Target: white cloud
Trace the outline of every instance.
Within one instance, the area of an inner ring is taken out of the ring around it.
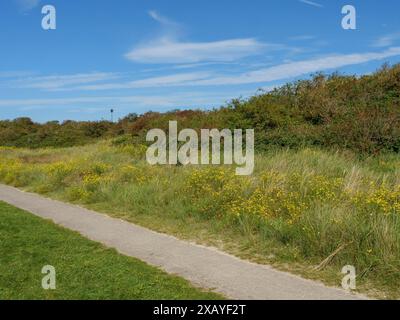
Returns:
[[[28,11],[34,8],[39,5],[40,1],[41,0],[15,0],[17,4],[22,11]]]
[[[95,72],[97,73],[87,73],[68,75],[55,75],[49,76],[31,77],[11,82],[11,87],[22,88],[26,88],[48,90],[56,90],[64,88],[70,86],[74,86],[82,84],[116,79],[120,76],[115,73]]]
[[[164,38],[135,48],[125,56],[130,60],[135,62],[159,64],[164,63],[172,63],[176,64],[185,63],[214,62],[218,61],[223,62],[233,61],[242,58],[260,53],[264,49],[268,48],[273,49],[281,48],[281,46],[272,44],[268,45],[261,43],[255,39],[251,38],[225,40],[212,42],[181,42]]]
[[[384,51],[378,52],[357,53],[351,54],[338,54],[311,59],[298,61],[288,61],[279,65],[260,68],[252,71],[226,75],[220,73],[203,71],[171,74],[162,76],[144,78],[132,81],[118,82],[105,82],[107,81],[121,78],[120,74],[114,73],[95,73],[60,76],[52,76],[31,78],[21,81],[15,81],[20,87],[27,88],[33,88],[56,91],[93,91],[123,89],[154,88],[165,87],[208,86],[241,85],[248,84],[265,84],[276,81],[283,80],[287,80],[304,75],[320,71],[333,70],[343,67],[381,60],[396,56],[400,56],[400,47],[393,47]]]
[[[328,70],[380,60],[400,55],[400,47],[393,47],[381,52],[358,53],[352,54],[339,54],[313,59],[298,61],[290,61],[279,65],[234,75],[214,77],[214,74],[198,73],[182,74],[178,74],[156,78],[149,78],[137,81],[127,84],[127,86],[134,87],[148,87],[171,86],[204,86],[227,85],[236,85],[258,83],[266,83],[275,81],[288,79],[320,71]],[[97,89],[102,89],[98,86]]]
[[[260,53],[265,49],[275,50],[284,48],[289,49],[284,46],[275,44],[265,44],[260,42],[253,38],[247,38],[231,39],[207,42],[197,42],[183,41],[180,36],[182,32],[182,27],[177,23],[155,11],[149,11],[148,13],[151,18],[161,24],[162,28],[162,36],[156,38],[136,46],[124,56],[130,60],[137,63],[160,64],[187,64],[207,62],[229,62]]]
[[[299,0],[299,2],[303,2],[302,3],[310,5],[316,7],[322,8],[324,6],[320,4],[313,1],[307,0]]]
[[[212,79],[197,81],[195,85],[227,85],[240,84],[263,83],[292,78],[315,72],[339,68],[347,66],[360,64],[377,60],[381,60],[391,57],[400,55],[400,47],[394,47],[382,52],[361,53],[342,55],[335,55],[309,60],[291,62],[259,70],[246,73],[236,76],[220,77]]]
[[[0,100],[0,107],[12,107],[39,106],[43,107],[50,106],[55,106],[72,105],[94,103],[107,103],[114,102],[112,103],[123,102],[134,102],[143,101],[144,104],[151,99],[152,103],[157,103],[158,99],[151,97],[130,96],[126,97],[88,97],[66,98],[42,99],[6,99]]]
[[[394,33],[392,34],[386,35],[379,38],[375,40],[372,44],[373,47],[387,47],[391,46],[398,40],[400,40],[400,33]]]
[[[231,92],[219,93],[189,92],[184,93],[172,93],[168,95],[153,95],[149,96],[145,95],[125,96],[106,96],[86,97],[64,98],[42,99],[0,99],[0,107],[8,108],[11,107],[17,107],[22,110],[37,109],[45,109],[49,107],[76,108],[83,105],[82,109],[93,108],[99,108],[104,105],[103,110],[107,108],[106,105],[128,106],[146,108],[174,108],[178,106],[199,107],[215,106],[219,104],[223,104],[235,95]]]
[[[98,90],[121,89],[146,88],[151,87],[174,86],[178,86],[183,85],[188,82],[200,80],[210,78],[211,73],[205,72],[193,72],[189,73],[182,73],[169,75],[165,76],[153,77],[134,81],[122,83],[101,84],[97,84],[77,87],[72,89],[77,90]]]

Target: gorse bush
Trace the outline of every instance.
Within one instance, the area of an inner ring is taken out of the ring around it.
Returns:
[[[0,121],[0,145],[34,148],[45,147],[66,147],[90,143],[99,138],[117,137],[116,144],[137,141],[144,142],[146,132],[152,128],[168,129],[168,121],[176,120],[181,128],[191,128],[199,130],[203,128],[243,128],[254,128],[256,132],[256,147],[261,150],[269,149],[274,146],[281,147],[300,148],[306,146],[318,146],[331,149],[349,149],[361,154],[376,154],[384,152],[400,152],[400,64],[390,67],[385,65],[375,73],[360,77],[352,76],[315,74],[311,79],[290,83],[267,93],[260,93],[246,100],[235,99],[221,108],[209,111],[191,110],[169,112],[165,113],[149,112],[142,115],[130,114],[116,123],[104,121],[96,122],[81,122],[67,121],[63,123],[53,122],[42,124],[33,123],[29,118],[22,118],[11,121]]]
[[[186,188],[187,194],[191,196],[193,201],[199,200],[200,205],[199,210],[207,214],[227,213],[237,216],[249,214],[268,219],[277,217],[286,219],[290,224],[294,223],[311,208],[317,207],[328,204],[333,207],[351,208],[360,213],[367,214],[371,213],[389,216],[400,216],[400,185],[384,181],[378,182],[371,180],[357,182],[357,187],[347,185],[350,183],[343,177],[330,177],[310,171],[308,172],[291,170],[287,172],[281,172],[273,170],[263,171],[256,177],[239,177],[234,175],[234,171],[229,169],[208,167],[208,168],[195,170],[186,178],[187,184]],[[204,197],[210,201],[209,206],[203,207]]]

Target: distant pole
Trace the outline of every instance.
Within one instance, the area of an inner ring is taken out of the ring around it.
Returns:
[[[112,109],[110,110],[111,116],[111,122],[115,122],[113,120],[114,109]]]

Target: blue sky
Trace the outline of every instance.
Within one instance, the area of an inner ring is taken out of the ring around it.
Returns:
[[[331,72],[336,70],[348,74],[365,74],[374,71],[384,62],[395,63],[400,62],[400,2],[396,0],[233,0],[78,0],[2,0],[0,6],[0,120],[28,116],[37,121],[74,119],[79,120],[109,119],[109,108],[114,107],[118,118],[130,112],[163,111],[186,108],[210,108],[219,106],[233,98],[251,96],[260,88],[266,90],[295,79],[304,78],[317,71]],[[48,4],[54,5],[57,11],[57,30],[44,31],[41,26],[42,7]],[[342,6],[352,4],[357,9],[357,30],[344,30],[341,26]]]

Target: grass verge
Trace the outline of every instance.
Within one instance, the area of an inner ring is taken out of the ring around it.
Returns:
[[[105,299],[221,299],[222,296],[193,287],[185,280],[165,273],[138,260],[118,254],[115,250],[109,249],[95,242],[86,239],[78,234],[55,225],[4,203],[0,202],[0,300],[17,299],[88,299],[92,300]],[[44,290],[40,284],[44,276],[41,271],[44,265],[53,265],[56,270],[56,290]]]

